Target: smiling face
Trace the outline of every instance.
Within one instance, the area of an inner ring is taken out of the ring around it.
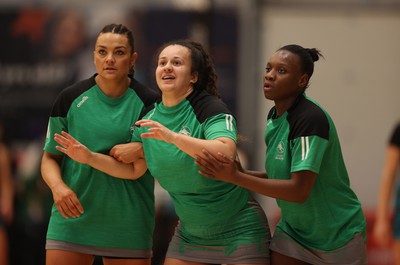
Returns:
[[[130,68],[134,64],[137,57],[137,53],[132,53],[132,48],[129,44],[128,40],[126,36],[122,34],[108,33],[101,33],[98,37],[96,43],[94,54],[94,62],[98,73],[98,77],[107,80],[119,80],[126,79]]]
[[[156,71],[155,70],[156,80],[158,85],[163,94],[167,93],[171,93],[178,97],[186,94],[193,89],[193,84],[197,82],[197,73],[192,73],[192,63],[190,50],[186,47],[179,45],[169,45],[162,50],[159,55],[158,60]]]
[[[297,98],[297,96],[303,92],[307,83],[308,77],[307,75],[302,73],[301,69],[300,60],[297,55],[285,50],[280,50],[273,54],[266,66],[266,71],[264,75],[264,92],[265,98],[275,101],[276,104],[283,103],[290,103]]]

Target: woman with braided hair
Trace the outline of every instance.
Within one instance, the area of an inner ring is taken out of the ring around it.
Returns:
[[[138,55],[135,50],[133,34],[126,26],[119,24],[108,24],[99,32],[94,49],[94,61],[97,72],[87,79],[81,81],[63,90],[57,98],[50,115],[48,129],[41,166],[42,176],[52,192],[54,201],[46,238],[46,265],[92,265],[96,256],[102,257],[104,265],[150,265],[151,261],[155,220],[154,191],[154,178],[145,170],[137,172],[138,181],[114,178],[94,168],[77,162],[57,150],[53,135],[64,131],[73,134],[76,138],[94,151],[104,154],[121,152],[111,148],[120,144],[130,144],[131,128],[144,110],[159,98],[159,94],[141,83],[133,77],[133,68]],[[140,144],[137,149],[141,150]]]

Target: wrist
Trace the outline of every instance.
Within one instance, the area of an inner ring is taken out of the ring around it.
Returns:
[[[171,133],[168,138],[168,142],[173,144],[178,145],[179,141],[179,134],[171,131]]]
[[[57,181],[53,183],[50,185],[49,186],[50,189],[53,190],[58,186],[63,183],[61,179],[60,181]]]
[[[91,151],[89,151],[87,158],[86,163],[82,163],[84,164],[88,164],[86,165],[92,166],[95,159],[96,153],[95,153]]]

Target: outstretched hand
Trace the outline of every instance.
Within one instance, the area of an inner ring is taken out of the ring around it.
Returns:
[[[196,156],[195,164],[200,167],[199,173],[207,177],[212,178],[223,181],[232,182],[230,181],[237,172],[238,168],[235,160],[230,159],[225,155],[221,153],[218,153],[218,157],[216,157],[204,149],[203,150],[204,157]]]
[[[141,134],[142,139],[143,138],[152,138],[164,141],[168,143],[172,142],[174,138],[175,134],[175,133],[164,126],[158,122],[152,120],[144,119],[140,120],[135,123],[136,125],[146,127],[150,127],[147,132]]]
[[[69,157],[77,162],[84,164],[88,164],[88,162],[92,155],[92,152],[86,147],[65,131],[61,131],[61,135],[56,133],[54,136],[55,141],[59,144],[60,144],[60,146],[56,146],[56,149],[69,156]]]

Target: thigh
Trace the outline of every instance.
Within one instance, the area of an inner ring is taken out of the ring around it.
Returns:
[[[8,264],[8,240],[7,235],[5,229],[1,227],[1,223],[0,225],[0,264]]]
[[[281,254],[277,252],[272,251],[271,254],[271,264],[278,265],[306,265],[310,264],[303,261],[295,259],[285,255]]]
[[[395,265],[400,265],[400,240],[396,240],[394,244],[393,249],[394,253]]]
[[[89,254],[84,254],[80,253],[61,250],[55,250],[51,249],[46,251],[46,265],[68,265],[72,264],[77,265],[92,265],[94,261],[94,256]]]
[[[224,265],[269,265],[273,263],[230,263],[228,264],[221,264]],[[219,264],[212,264],[215,265],[221,265]]]
[[[164,265],[210,265],[206,263],[195,262],[182,260],[178,259],[170,258],[166,258],[164,262]]]
[[[130,259],[112,258],[103,258],[103,264],[106,265],[150,265],[151,263],[151,259]]]

